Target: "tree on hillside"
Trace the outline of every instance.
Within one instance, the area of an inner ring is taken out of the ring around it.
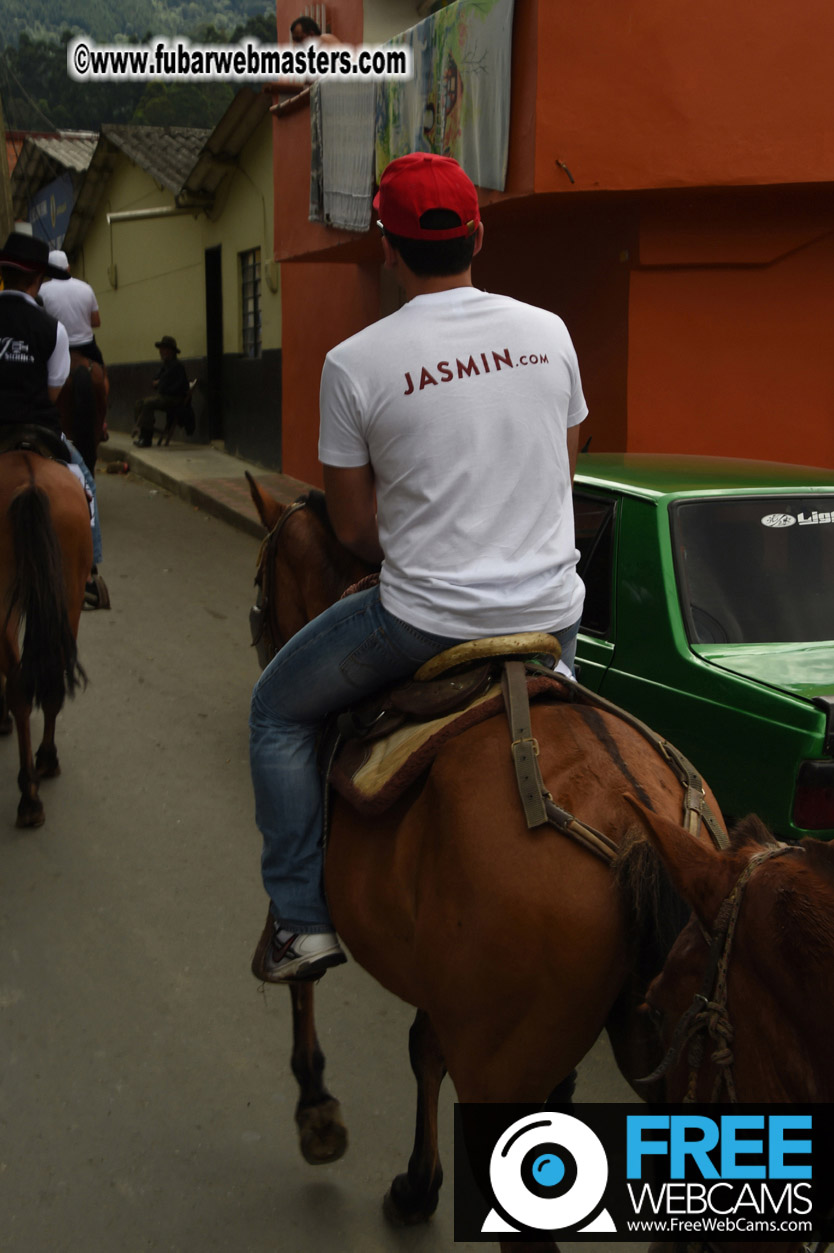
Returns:
[[[6,111],[6,124],[11,129],[28,130],[75,129],[97,130],[102,122],[129,122],[143,90],[143,83],[75,83],[67,74],[66,45],[72,34],[66,29],[58,42],[44,39],[34,40],[23,34],[17,47],[7,47],[0,58],[0,87]]]
[[[76,83],[67,74],[66,45],[74,34],[66,28],[58,40],[34,39],[23,33],[16,47],[8,46],[0,54],[0,92],[6,111],[6,126],[14,130],[97,129],[104,123],[214,127],[233,97],[235,87],[227,83],[147,82]],[[257,14],[235,27],[231,37],[235,43],[248,37],[272,44],[277,41],[275,14],[268,16]],[[229,37],[212,23],[204,23],[191,34],[195,42],[225,44]],[[130,44],[147,43],[154,37],[148,32],[140,39],[133,35]]]
[[[163,126],[167,125],[212,128],[224,113],[234,96],[234,89],[227,83],[178,83],[155,82],[144,85],[144,90],[131,118],[132,123],[138,125]]]

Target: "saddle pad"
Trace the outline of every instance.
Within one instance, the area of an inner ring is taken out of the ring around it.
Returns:
[[[341,746],[331,767],[328,783],[361,814],[374,815],[384,813],[415,779],[428,768],[441,747],[457,735],[479,723],[504,712],[501,684],[498,678],[464,710],[428,721],[401,726],[387,736],[373,741],[349,740]],[[527,681],[529,700],[546,693],[558,699],[564,693],[561,684],[544,675],[529,675]],[[507,740],[507,761],[511,763],[509,725],[504,728]]]

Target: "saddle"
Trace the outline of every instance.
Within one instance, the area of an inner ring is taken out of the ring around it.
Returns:
[[[69,463],[69,451],[62,438],[49,428],[31,424],[16,424],[5,428],[0,427],[0,454],[10,451],[31,451],[47,458]]]
[[[529,701],[544,694],[556,694],[559,684],[553,668],[559,659],[560,647],[555,637],[540,632],[470,641],[438,655],[418,670],[414,678],[368,698],[337,717],[328,739],[330,764],[328,783],[359,812],[378,815],[388,809],[431,763],[442,746],[462,732],[506,709],[511,725],[511,742],[527,817],[545,821],[537,809],[527,810],[542,793],[532,776],[541,777],[531,767],[538,750],[529,732]]]
[[[355,707],[331,722],[322,740],[322,766],[326,782],[359,813],[376,816],[386,811],[429,767],[442,746],[471,727],[504,711],[519,794],[528,830],[547,825],[568,836],[609,865],[617,855],[617,845],[607,834],[594,828],[564,809],[547,790],[538,763],[539,747],[531,731],[530,701],[546,699],[582,705],[613,715],[639,732],[676,776],[683,790],[682,825],[694,836],[704,824],[717,848],[728,847],[727,833],[709,805],[699,773],[678,749],[630,714],[554,669],[561,649],[555,637],[529,634],[475,641],[440,654],[416,672],[415,678]]]

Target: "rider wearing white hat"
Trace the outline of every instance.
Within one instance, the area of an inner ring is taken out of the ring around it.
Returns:
[[[100,327],[101,321],[99,309],[94,291],[90,284],[71,275],[69,262],[66,253],[61,250],[52,250],[49,254],[49,264],[56,270],[60,271],[64,282],[52,281],[44,283],[40,294],[46,309],[66,327],[71,348],[87,358],[104,366],[102,355],[94,337],[94,329]]]

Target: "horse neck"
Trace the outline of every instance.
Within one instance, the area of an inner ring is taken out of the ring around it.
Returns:
[[[279,550],[274,568],[274,581],[279,593],[272,601],[276,615],[276,640],[286,640],[341,598],[344,593],[368,574],[371,567],[350,553],[318,522],[304,538],[305,542]]]

